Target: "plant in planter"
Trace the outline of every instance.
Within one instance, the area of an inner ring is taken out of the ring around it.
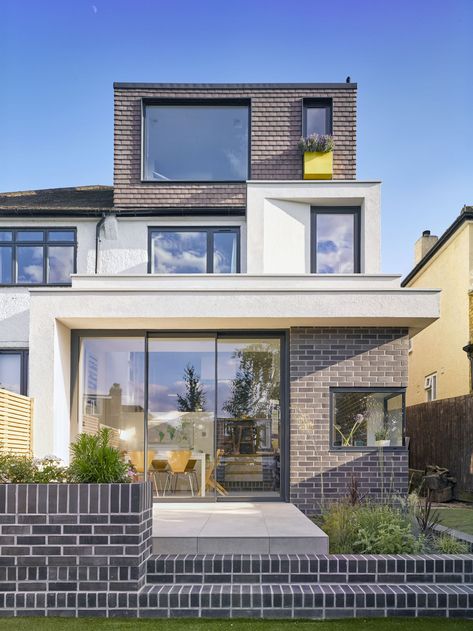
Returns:
[[[299,142],[299,146],[304,158],[304,179],[332,179],[333,171],[333,137],[329,135],[313,134],[307,137],[302,137]]]
[[[120,451],[110,444],[110,429],[102,428],[97,434],[91,435],[83,433],[78,436],[75,442],[71,444],[72,459],[67,473],[68,481],[76,483],[120,483],[131,482],[134,475],[129,466],[124,460]]]
[[[389,446],[390,444],[390,429],[387,427],[383,427],[382,429],[378,430],[375,434],[375,441],[376,445],[382,447]]]

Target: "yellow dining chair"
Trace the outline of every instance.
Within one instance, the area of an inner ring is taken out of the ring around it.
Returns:
[[[147,466],[145,471],[145,465],[144,452],[137,450],[135,451],[133,450],[128,452],[128,455],[130,462],[134,467],[138,476],[143,477],[144,480],[149,479],[153,482],[153,484],[156,494],[159,495],[156,480],[149,469],[150,469],[151,464],[154,457],[152,453],[148,452],[147,462]]]
[[[194,496],[192,481],[192,476],[186,474],[186,467],[190,459],[192,451],[188,450],[175,450],[168,452],[168,463],[169,469],[167,473],[167,477],[164,489],[163,497],[168,489],[176,494],[179,477],[182,476],[189,481],[190,488],[192,496]]]

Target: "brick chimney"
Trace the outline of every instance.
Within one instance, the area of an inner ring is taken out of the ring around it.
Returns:
[[[420,238],[416,241],[415,245],[414,254],[414,264],[417,264],[431,249],[435,245],[438,240],[438,237],[434,235],[431,235],[430,230],[425,230]]]

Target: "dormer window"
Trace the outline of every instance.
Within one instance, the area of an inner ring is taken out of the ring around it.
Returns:
[[[330,99],[305,99],[303,103],[303,136],[306,137],[313,134],[319,134],[328,135],[332,134],[332,103]]]
[[[249,174],[249,102],[228,100],[214,101],[168,101],[143,103],[144,144],[143,165],[143,177],[144,181],[163,182],[216,182],[247,181]]]

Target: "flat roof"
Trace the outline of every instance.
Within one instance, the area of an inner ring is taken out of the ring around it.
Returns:
[[[125,89],[198,89],[206,90],[223,89],[233,89],[237,90],[246,89],[270,90],[273,89],[334,89],[357,90],[357,83],[336,82],[334,83],[166,83],[126,82],[114,82],[114,88]]]

